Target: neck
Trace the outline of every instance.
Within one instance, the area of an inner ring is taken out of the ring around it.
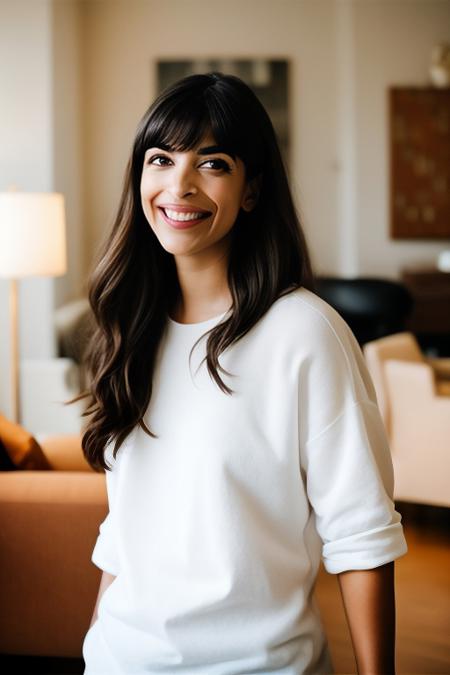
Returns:
[[[228,310],[233,302],[227,279],[227,255],[222,252],[206,259],[200,260],[198,256],[184,256],[175,258],[180,292],[172,312],[172,318],[177,321],[191,323],[209,319]]]

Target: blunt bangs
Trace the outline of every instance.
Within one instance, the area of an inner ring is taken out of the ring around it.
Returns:
[[[255,132],[248,106],[244,109],[240,106],[233,106],[233,99],[221,84],[208,76],[195,76],[201,78],[195,92],[191,87],[182,87],[175,85],[161,94],[149,109],[141,122],[134,149],[134,167],[140,172],[146,150],[151,147],[170,146],[175,152],[186,152],[196,147],[207,134],[211,135],[217,145],[223,148],[233,159],[240,158],[244,164],[248,180],[262,170],[262,159],[258,150],[261,144],[254,138]]]
[[[168,100],[163,102],[153,113],[149,118],[142,141],[142,149],[144,153],[148,148],[163,145],[171,146],[174,151],[181,152],[192,150],[211,129],[211,123],[204,109],[200,105],[193,106],[192,102],[180,100],[176,102]]]

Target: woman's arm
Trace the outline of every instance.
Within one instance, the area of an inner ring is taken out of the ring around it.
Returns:
[[[91,621],[89,628],[94,624],[97,619],[98,611],[98,607],[102,596],[105,591],[116,578],[116,576],[110,574],[104,571],[103,571],[101,579],[98,593],[96,602]]]
[[[349,627],[359,675],[395,675],[395,600],[394,577],[394,561],[369,570],[350,570],[337,574],[346,616]]]

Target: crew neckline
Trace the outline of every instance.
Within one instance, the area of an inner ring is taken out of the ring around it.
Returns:
[[[178,328],[183,329],[190,329],[205,326],[212,323],[217,322],[229,312],[231,308],[211,318],[200,322],[190,323],[183,323],[173,320],[168,314],[168,320],[170,324]]]

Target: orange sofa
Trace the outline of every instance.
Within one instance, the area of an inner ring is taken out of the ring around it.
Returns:
[[[21,470],[0,472],[0,654],[11,654],[81,658],[83,639],[89,627],[102,573],[90,560],[99,527],[108,510],[105,473],[92,470],[82,454],[79,436],[62,435],[38,439],[52,470]]]

